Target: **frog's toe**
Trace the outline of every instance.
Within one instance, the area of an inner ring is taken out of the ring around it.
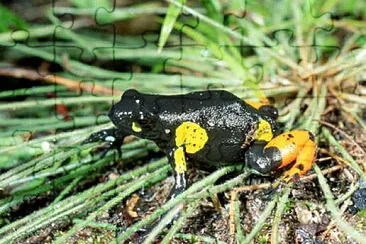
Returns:
[[[121,158],[122,154],[121,147],[123,143],[124,134],[120,133],[117,133],[116,128],[111,128],[109,129],[103,130],[96,132],[92,134],[85,140],[81,143],[82,145],[94,142],[96,142],[100,141],[105,142],[105,145],[101,148],[103,148],[101,153],[100,156],[102,158],[111,150],[115,149],[118,153],[118,157]],[[119,135],[118,137],[115,135]]]
[[[121,143],[117,141],[112,143],[107,143],[103,148],[100,155],[100,158],[103,158],[108,152],[112,150],[116,150],[118,155],[118,158],[121,158],[122,156],[122,152],[121,147],[123,143]]]
[[[103,130],[93,133],[86,139],[82,142],[81,143],[82,145],[85,144],[101,141],[113,141],[116,139],[114,135],[114,133],[115,129],[113,128],[109,129],[107,129]]]

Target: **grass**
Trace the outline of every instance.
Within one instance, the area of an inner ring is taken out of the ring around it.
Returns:
[[[274,243],[281,241],[280,227],[285,225],[284,215],[296,208],[288,203],[299,200],[291,192],[302,188],[291,184],[271,197],[256,223],[247,225],[239,190],[233,193],[228,216],[220,215],[231,223],[224,235],[203,235],[187,227],[198,218],[197,209],[203,208],[203,202],[244,183],[246,178],[255,178],[252,171],[246,169],[236,177],[217,182],[221,177],[238,170],[235,166],[222,168],[196,181],[182,195],[161,204],[147,203],[143,191],[156,193],[166,186],[171,170],[164,156],[152,157],[158,150],[154,144],[143,139],[131,140],[122,147],[124,157],[118,158],[112,150],[103,158],[98,157],[97,144],[79,145],[90,133],[112,126],[106,115],[113,101],[117,101],[124,90],[133,87],[143,92],[175,94],[198,90],[223,88],[245,99],[260,100],[273,97],[280,112],[280,120],[285,130],[300,128],[313,131],[322,151],[318,153],[319,166],[314,166],[315,174],[310,174],[311,180],[318,177],[319,183],[313,180],[312,190],[322,195],[315,202],[328,211],[335,224],[333,231],[341,231],[341,239],[350,239],[363,243],[365,227],[355,228],[340,211],[341,206],[365,180],[364,149],[366,144],[359,144],[362,139],[350,126],[357,128],[364,134],[365,123],[362,117],[366,102],[364,86],[360,77],[364,76],[366,68],[365,56],[366,4],[352,1],[237,1],[178,1],[154,2],[121,6],[105,0],[103,6],[112,12],[104,11],[95,0],[86,7],[82,0],[74,0],[53,8],[46,6],[46,13],[39,12],[37,16],[43,24],[38,25],[25,17],[19,17],[8,8],[4,10],[18,25],[3,22],[0,37],[1,53],[0,74],[7,84],[24,81],[33,83],[13,86],[12,90],[0,91],[0,243],[20,242],[27,240],[45,241],[42,232],[56,243],[81,241],[89,229],[101,231],[107,242],[120,242],[134,239],[139,230],[156,220],[170,209],[185,204],[180,217],[166,232],[158,228],[147,238],[146,243],[151,243],[162,232],[163,243],[182,240],[193,242],[234,242],[241,243],[260,242],[263,238]],[[122,213],[133,193],[139,193],[141,206],[148,205],[154,211],[138,211],[138,218],[119,217],[120,221],[102,217],[117,212]],[[139,26],[137,35],[129,35],[118,29],[128,21],[132,23],[141,19],[162,24],[161,28],[144,33],[144,24]],[[345,189],[340,192],[334,191],[334,184],[325,178],[335,165]],[[267,183],[244,186],[245,191],[252,190],[248,197],[271,186]],[[350,137],[340,137],[338,132],[321,121],[330,123]],[[336,236],[320,236],[315,237],[328,241],[339,241]],[[99,234],[93,234],[87,242],[97,241]],[[62,15],[73,15],[73,21],[63,19]],[[349,144],[358,144],[361,154]],[[270,228],[270,238],[262,232]],[[329,165],[321,161],[330,161]]]

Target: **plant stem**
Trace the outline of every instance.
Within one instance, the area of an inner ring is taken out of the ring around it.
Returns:
[[[337,140],[333,137],[328,129],[323,127],[322,129],[322,133],[324,136],[329,142],[332,145],[338,150],[344,159],[348,161],[354,170],[359,174],[363,181],[366,181],[366,175],[358,164],[347,151]]]
[[[266,223],[267,220],[271,214],[278,201],[278,197],[276,196],[275,198],[270,201],[263,212],[255,225],[252,230],[246,237],[243,243],[243,244],[247,244],[251,243],[252,240],[262,228]]]
[[[278,230],[281,219],[281,217],[288,201],[289,195],[291,192],[291,187],[287,187],[283,189],[283,195],[280,197],[274,217],[272,224],[272,228],[271,243],[282,243],[280,239],[279,240],[279,235]]]
[[[228,173],[232,171],[237,167],[233,166],[228,166],[230,167],[225,167],[218,170],[206,177],[200,181],[195,183],[185,191],[176,197],[177,198],[172,199],[166,203],[160,208],[155,211],[149,216],[134,224],[125,230],[122,234],[117,237],[117,242],[119,243],[124,241],[130,237],[133,234],[140,229],[153,221],[170,209],[177,204],[183,201],[188,201],[186,200],[192,199],[192,193],[193,193],[202,189],[209,185],[211,185],[219,178]],[[193,195],[193,199],[200,199],[204,197],[204,194],[199,194],[200,196],[196,198]]]
[[[353,239],[360,243],[366,243],[366,236],[363,236],[349,224],[343,219],[339,209],[337,207],[332,193],[327,182],[320,169],[317,165],[312,166],[317,174],[319,183],[319,184],[325,196],[326,200],[326,205],[332,216],[335,220],[335,223],[342,231]]]

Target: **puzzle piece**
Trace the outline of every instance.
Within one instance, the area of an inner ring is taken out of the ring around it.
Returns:
[[[161,52],[157,54],[162,58],[154,65],[157,70],[161,70],[163,72],[167,72],[175,76],[176,83],[172,84],[179,94],[187,90],[187,83],[185,82],[184,75],[188,75],[192,73],[189,63],[196,62],[196,58],[198,59],[203,58],[198,54],[200,49],[204,48],[204,45],[197,44],[183,37],[184,29],[187,28],[194,29],[198,24],[198,20],[194,19],[187,23],[183,22],[185,16],[184,11],[177,20],[176,25],[172,32],[171,37],[165,45]],[[158,43],[158,39],[153,40],[153,50],[156,50]],[[146,39],[147,43],[151,42],[147,39]],[[178,52],[175,50],[179,50]]]
[[[52,201],[52,193],[66,197],[71,196],[78,181],[83,181],[77,191],[87,189],[90,185],[100,183],[95,189],[108,185],[107,177],[97,165],[104,165],[116,175],[122,175],[122,184],[129,184],[130,174],[123,172],[115,162],[127,163],[131,158],[122,158],[116,153],[114,157],[83,145],[84,149],[68,155],[89,132],[82,130],[85,125],[95,127],[111,119],[116,128],[99,131],[85,142],[104,141],[107,145],[119,148],[128,134],[154,141],[168,157],[174,171],[175,185],[168,199],[177,196],[188,186],[187,176],[189,168],[199,168],[209,171],[230,163],[248,164],[263,173],[286,166],[293,166],[283,180],[296,179],[310,168],[314,157],[315,147],[312,136],[307,132],[298,130],[284,133],[277,137],[279,131],[274,120],[279,114],[269,107],[263,109],[262,99],[267,104],[264,94],[273,94],[287,109],[299,111],[288,128],[303,124],[303,119],[312,118],[311,102],[318,87],[301,92],[304,88],[297,85],[321,81],[331,87],[331,83],[323,77],[333,78],[332,70],[343,56],[338,37],[330,10],[330,6],[308,1],[300,3],[237,1],[204,1],[185,4],[174,29],[161,53],[157,53],[159,36],[149,18],[143,31],[131,33],[131,23],[122,22],[121,19],[148,15],[161,16],[167,13],[167,5],[161,3],[121,6],[126,1],[52,1],[53,23],[52,31],[42,37],[33,30],[16,30],[8,35],[6,43],[0,34],[1,50],[7,49],[14,63],[22,59],[19,54],[41,59],[30,66],[44,78],[53,73],[84,86],[88,83],[92,88],[70,90],[55,90],[42,97],[32,94],[31,99],[47,100],[55,99],[55,106],[48,110],[28,107],[20,113],[9,113],[9,118],[22,117],[26,123],[11,127],[15,131],[8,130],[0,135],[14,135],[14,140],[20,139],[18,133],[42,131],[61,136],[57,139],[45,140],[43,144],[30,144],[30,149],[58,147],[54,155],[31,155],[32,160],[39,160],[24,173],[24,179],[31,183],[29,188],[41,189],[46,196],[45,205]],[[124,204],[124,195],[137,185],[112,194],[109,188],[89,194],[85,202],[80,202],[79,206],[92,206],[70,211],[64,216],[68,222],[79,221],[75,228],[62,226],[68,236],[79,225],[83,229],[89,229],[84,223],[93,224],[105,221],[98,218],[90,219],[89,214],[113,211],[112,206]],[[339,82],[327,101],[336,93],[360,95],[362,90],[352,81],[353,76],[340,70],[333,82]],[[112,235],[115,239],[135,228],[134,219],[122,224],[131,225],[115,228]],[[144,144],[143,148],[125,149],[123,157],[131,151],[140,150],[138,155],[144,156],[151,147]],[[34,126],[26,116],[36,116],[49,120]],[[100,95],[117,95],[126,89],[121,101],[110,98],[104,100]],[[364,57],[357,52],[353,58],[343,60],[353,65]],[[335,60],[331,69],[320,69],[330,56]],[[13,201],[12,192],[5,188],[7,200]],[[109,104],[100,105],[106,101],[114,106],[107,118]],[[17,145],[15,141],[13,150],[24,150],[21,144]],[[42,140],[43,135],[38,132],[33,141]],[[92,159],[85,156],[91,149],[94,153]],[[277,90],[273,89],[274,80],[281,85]],[[241,98],[249,98],[256,101],[244,103]],[[43,198],[34,192],[28,198]],[[83,22],[85,18],[94,21],[94,25]],[[86,106],[85,101],[94,102],[95,106]],[[259,84],[269,90],[261,92]],[[61,234],[57,242],[65,243]],[[187,95],[192,90],[202,92]],[[94,229],[106,229],[103,224]],[[286,99],[290,93],[289,103],[287,108]],[[342,75],[350,75],[351,79],[345,79]],[[60,206],[71,204],[71,199]],[[141,161],[151,160],[150,155]],[[0,118],[6,122],[8,115]],[[117,189],[121,185],[116,183],[113,187]],[[283,6],[292,7],[291,12]],[[89,118],[97,113],[95,120]],[[295,94],[304,94],[294,99]],[[74,175],[81,179],[70,179]],[[107,93],[102,87],[110,89]],[[245,107],[241,111],[239,104]],[[153,195],[149,201],[155,201]],[[299,162],[291,163],[297,158]]]

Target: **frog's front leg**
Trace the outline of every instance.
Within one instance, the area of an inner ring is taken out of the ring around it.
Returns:
[[[202,127],[199,124],[192,122],[187,121],[182,123],[176,128],[175,133],[175,137],[170,145],[172,149],[167,153],[170,161],[174,168],[175,176],[175,185],[170,195],[173,197],[179,194],[185,190],[187,186],[186,173],[187,169],[186,154],[194,154],[199,153],[201,149],[205,147],[206,143],[208,140],[208,135],[206,129]]]
[[[168,198],[168,200],[174,199],[178,195],[184,191],[187,187],[186,170],[187,172],[186,158],[185,149],[183,145],[178,147],[174,145],[169,145],[169,147],[164,149],[167,155],[169,162],[172,166],[174,170],[174,176],[175,180],[173,188],[170,191]],[[177,219],[180,215],[180,210],[185,206],[184,202],[180,202],[173,207],[161,217],[159,221],[151,226],[147,227],[142,235],[139,236],[137,242],[141,243],[148,237],[150,233],[155,232],[158,230],[160,231],[164,228],[168,226],[169,227],[173,222],[173,220]]]
[[[289,170],[285,172],[281,179],[286,182],[298,179],[298,177],[304,174],[311,169],[315,157],[316,149],[316,145],[314,141],[314,136],[309,131],[303,130],[294,130],[292,131],[283,133],[272,139],[268,143],[265,141],[259,141],[254,143],[248,150],[245,155],[246,161],[250,166],[262,173],[266,173],[273,169],[278,169],[288,165],[295,161],[294,165]]]
[[[111,129],[107,129],[96,132],[92,134],[85,140],[80,144],[85,144],[100,141],[106,142],[107,146],[106,147],[103,151],[101,157],[104,157],[107,152],[111,149],[116,149],[120,158],[122,154],[121,149],[121,147],[124,139],[128,134],[124,132],[117,128],[109,128]]]
[[[187,169],[186,154],[183,146],[179,147],[175,148],[168,153],[168,157],[170,162],[173,167],[174,171],[174,176],[175,180],[174,185],[171,191],[170,190],[169,198],[171,199],[178,195],[187,189],[187,179],[186,175]]]

